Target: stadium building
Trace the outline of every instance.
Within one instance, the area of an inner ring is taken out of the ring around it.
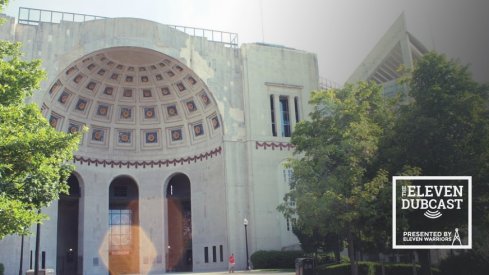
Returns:
[[[0,39],[21,42],[26,59],[42,59],[47,78],[32,99],[40,108],[52,127],[65,132],[79,132],[85,125],[90,129],[84,135],[74,160],[76,170],[69,179],[70,195],[63,196],[42,212],[50,217],[41,227],[40,249],[42,267],[55,269],[57,274],[122,274],[147,273],[158,274],[176,271],[198,271],[227,270],[227,257],[234,252],[239,270],[247,267],[246,255],[258,250],[300,250],[300,244],[292,232],[291,223],[276,210],[288,188],[291,172],[282,165],[294,150],[289,140],[296,123],[306,118],[311,109],[308,103],[310,92],[320,87],[316,54],[281,46],[256,43],[239,45],[236,34],[217,31],[166,25],[136,18],[105,18],[31,9],[20,9],[18,18],[6,17],[7,21],[0,28]],[[353,81],[369,79],[394,87],[399,64],[411,65],[426,50],[406,30],[401,16],[349,80]],[[0,242],[0,262],[4,263],[7,274],[16,274],[19,269],[21,237],[9,236]],[[35,235],[24,238],[23,270],[32,269]]]

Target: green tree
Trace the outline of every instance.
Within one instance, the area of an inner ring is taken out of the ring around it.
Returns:
[[[58,199],[59,193],[68,191],[66,180],[74,167],[67,162],[73,158],[73,152],[77,150],[81,135],[75,134],[66,134],[55,130],[49,124],[35,104],[25,104],[26,97],[32,96],[32,92],[39,89],[41,80],[46,76],[41,68],[39,60],[27,61],[22,60],[21,44],[4,41],[0,41],[0,204],[0,239],[10,234],[19,233],[27,233],[30,226],[41,221],[45,217],[37,213],[38,209],[47,206],[52,201]],[[0,1],[1,9],[9,1]]]
[[[409,88],[410,103],[400,107],[398,119],[390,137],[386,140],[381,149],[382,155],[381,163],[389,165],[389,169],[394,175],[404,165],[418,167],[423,175],[468,175],[473,176],[473,214],[475,227],[474,232],[474,246],[489,262],[489,256],[487,244],[489,185],[487,181],[489,170],[489,86],[476,83],[472,78],[467,68],[436,53],[429,53],[419,60],[414,69],[405,81]],[[420,251],[422,263],[422,274],[431,274],[428,255],[427,251]]]
[[[358,274],[356,250],[362,242],[382,238],[387,242],[386,225],[390,219],[389,212],[384,212],[388,199],[379,200],[376,198],[389,196],[389,181],[387,172],[381,169],[371,172],[371,166],[377,157],[379,144],[386,130],[392,128],[394,119],[393,102],[383,97],[381,87],[371,83],[362,82],[356,85],[348,85],[344,88],[312,92],[310,104],[314,105],[314,110],[310,115],[311,119],[297,124],[291,140],[295,147],[294,157],[288,162],[293,171],[290,191],[285,197],[285,202],[277,208],[287,217],[295,218],[303,233],[312,236],[317,233],[324,238],[329,234],[341,236],[346,240],[353,274]],[[383,224],[379,229],[377,224]]]

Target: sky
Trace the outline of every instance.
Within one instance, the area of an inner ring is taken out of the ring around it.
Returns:
[[[489,83],[489,1],[485,0],[289,0],[106,0],[85,0],[81,1],[59,0],[11,0],[5,11],[9,15],[17,17],[19,6],[33,8],[79,13],[109,17],[127,17],[142,18],[165,24],[187,26],[232,32],[239,34],[239,44],[246,43],[262,42],[281,45],[317,54],[320,76],[341,84],[349,77],[392,24],[404,12],[409,31],[429,49],[443,53],[464,65],[469,65],[475,79],[480,82]]]

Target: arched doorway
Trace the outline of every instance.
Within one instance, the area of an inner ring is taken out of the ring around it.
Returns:
[[[177,174],[171,178],[166,188],[167,210],[167,226],[168,238],[167,263],[166,261],[167,271],[192,271],[193,266],[192,253],[192,226],[190,180],[185,174]]]
[[[57,274],[62,275],[82,274],[81,263],[78,259],[79,213],[79,202],[81,195],[78,178],[73,174],[68,178],[69,194],[61,194],[58,203],[57,242]]]
[[[134,273],[139,273],[139,209],[138,188],[134,180],[127,176],[121,176],[114,179],[110,185],[109,190],[109,270],[111,275]]]

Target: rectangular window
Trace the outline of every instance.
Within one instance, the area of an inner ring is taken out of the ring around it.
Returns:
[[[290,221],[287,217],[286,221],[287,231],[290,231]]]
[[[217,257],[216,246],[211,247],[213,248],[213,262],[217,262]]]
[[[280,96],[279,98],[280,106],[280,111],[281,131],[281,136],[284,137],[290,137],[291,135],[290,119],[289,114],[288,97],[284,96]]]
[[[208,247],[204,247],[204,262],[207,263],[209,262],[209,258]]]
[[[296,95],[296,97],[294,97],[294,101],[295,115],[296,122],[299,122],[300,121],[299,106],[299,99]]]
[[[276,126],[275,113],[274,100],[274,96],[272,95],[270,95],[270,99],[271,115],[272,134],[273,136],[277,136]]]
[[[129,253],[131,245],[131,234],[132,214],[132,210],[128,209],[109,209],[109,226],[110,240],[109,244],[111,253],[116,254],[124,254]]]
[[[220,245],[220,262],[223,262],[224,261],[223,252],[223,245]]]
[[[293,177],[293,170],[291,169],[284,169],[283,172],[283,179],[284,183],[288,185],[290,187]],[[291,199],[290,197],[289,206],[294,207],[295,207],[295,201],[292,197]]]
[[[283,174],[283,180],[285,184],[290,185],[290,184],[292,180],[293,174],[293,170],[291,169],[284,169],[282,170]]]

